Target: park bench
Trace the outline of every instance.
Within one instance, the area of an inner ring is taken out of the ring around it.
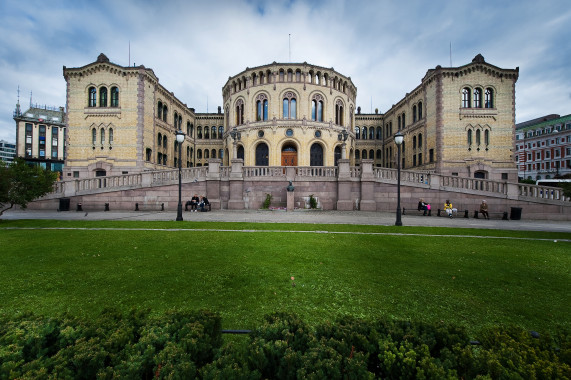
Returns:
[[[500,211],[498,212],[488,212],[488,214],[490,219],[494,216],[498,218],[501,217],[502,220],[508,220],[508,212],[506,211]],[[480,214],[479,210],[476,210],[475,209],[473,218],[477,219],[479,218],[479,214]]]
[[[148,205],[136,203],[135,206],[135,211],[164,211],[164,203],[159,204],[161,205],[155,204],[146,204]]]

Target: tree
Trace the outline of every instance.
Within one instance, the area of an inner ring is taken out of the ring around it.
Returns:
[[[24,209],[26,208],[29,202],[53,191],[53,185],[57,177],[57,173],[46,170],[38,166],[30,166],[22,158],[16,158],[11,166],[0,160],[0,216],[6,211],[17,205]]]

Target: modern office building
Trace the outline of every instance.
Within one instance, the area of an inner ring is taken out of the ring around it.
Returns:
[[[4,140],[0,140],[0,160],[11,164],[16,156],[16,145],[12,143],[10,143]]]
[[[16,144],[17,156],[25,159],[27,163],[38,165],[48,170],[55,171],[62,173],[66,154],[66,125],[64,124],[65,112],[63,107],[54,107],[31,105],[27,111],[22,113],[19,102],[16,106],[13,117],[16,123]]]
[[[540,180],[545,179],[551,179],[571,174],[571,115],[563,116],[553,114],[516,124],[516,152],[515,159],[518,169],[518,177],[522,179]]]
[[[359,166],[362,159],[370,159],[376,167],[396,167],[396,147],[393,136],[399,131],[404,134],[402,164],[404,168],[430,171],[448,175],[516,181],[517,171],[514,161],[515,89],[519,69],[502,69],[488,63],[478,54],[471,63],[457,67],[437,67],[429,70],[419,84],[384,113],[363,114],[357,103],[357,87],[349,77],[333,69],[304,63],[273,63],[245,70],[229,78],[222,88],[223,103],[216,113],[198,113],[161,85],[153,70],[143,66],[125,67],[111,63],[103,53],[95,61],[79,68],[62,68],[67,85],[67,117],[68,137],[65,178],[80,178],[137,173],[142,171],[177,167],[179,152],[174,133],[180,129],[187,135],[180,148],[182,167],[205,166],[213,158],[221,159],[224,167],[234,159],[242,159],[245,166],[334,166],[340,158],[349,158],[352,166]]]

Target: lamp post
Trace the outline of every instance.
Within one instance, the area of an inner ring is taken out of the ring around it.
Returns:
[[[338,139],[339,141],[343,141],[342,148],[341,152],[342,154],[341,158],[344,159],[346,158],[346,141],[348,137],[348,133],[346,129],[343,129],[343,132],[338,134]]]
[[[401,175],[400,171],[401,167],[401,146],[403,142],[404,136],[399,130],[394,136],[394,140],[398,151],[397,158],[397,202],[396,219],[395,226],[402,226],[401,216],[400,195],[400,185]]]
[[[181,186],[181,158],[182,144],[185,139],[185,134],[179,129],[176,133],[176,137],[177,145],[179,153],[178,160],[178,167],[179,171],[178,175],[179,179],[178,188],[178,201],[177,216],[176,221],[183,221],[182,212]]]

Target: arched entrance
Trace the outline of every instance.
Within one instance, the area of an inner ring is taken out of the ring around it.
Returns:
[[[255,165],[258,166],[268,166],[269,164],[269,149],[266,143],[259,143],[256,148],[255,161]]]
[[[297,166],[297,150],[295,146],[291,144],[287,144],[283,146],[282,150],[282,154],[281,165],[284,166]]]
[[[315,143],[311,146],[310,151],[310,166],[323,166],[323,148],[320,143]]]
[[[242,159],[243,161],[244,157],[244,147],[241,145],[237,147],[237,157],[238,159]]]

